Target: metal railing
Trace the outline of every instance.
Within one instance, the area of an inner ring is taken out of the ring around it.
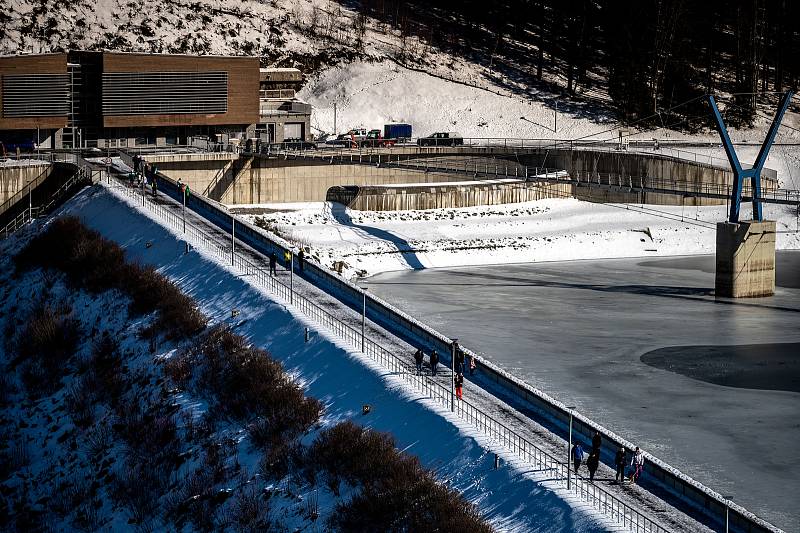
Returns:
[[[295,89],[263,89],[259,91],[259,98],[264,99],[291,99],[295,98]]]
[[[157,215],[178,234],[183,234],[187,241],[221,259],[238,270],[252,282],[265,288],[283,300],[291,303],[305,315],[403,379],[419,393],[448,409],[512,453],[538,470],[551,472],[555,481],[566,485],[569,464],[537,446],[518,432],[492,416],[468,400],[454,400],[450,386],[442,384],[426,374],[418,375],[408,361],[408,354],[397,355],[371,338],[362,336],[362,330],[342,320],[341,315],[325,309],[268,273],[268,269],[253,262],[238,252],[232,244],[221,244],[219,238],[191,224],[185,224],[181,214],[153,201],[152,196],[141,189],[124,185],[115,178],[110,187]],[[672,531],[658,523],[647,514],[629,505],[604,488],[578,475],[571,474],[570,493],[615,523],[637,533],[665,533]]]
[[[92,183],[102,179],[102,171],[93,169],[91,165],[79,156],[74,154],[67,154],[72,155],[69,162],[77,166],[76,172],[45,200],[41,205],[35,206],[31,205],[6,224],[0,231],[1,238],[6,238],[21,228],[50,210],[66,193],[75,186],[81,183]]]

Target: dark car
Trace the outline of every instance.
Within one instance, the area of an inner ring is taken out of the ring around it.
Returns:
[[[281,148],[289,150],[313,150],[317,149],[316,143],[298,138],[288,138],[290,139],[285,139],[281,146]]]
[[[459,134],[455,132],[437,132],[427,137],[419,138],[416,143],[420,146],[452,146],[463,145],[463,137]]]

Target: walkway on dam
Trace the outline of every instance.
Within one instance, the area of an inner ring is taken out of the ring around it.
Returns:
[[[614,474],[609,468],[602,464],[597,475],[596,487],[653,520],[664,531],[708,531],[708,529],[638,486],[625,485],[619,486],[613,483]],[[465,379],[464,397],[504,424],[513,428],[542,450],[555,457],[566,459],[566,443],[498,398],[471,384],[467,375]],[[353,329],[361,328],[361,316],[343,305],[337,300],[296,276],[293,280],[294,293],[314,301],[316,305],[333,311]],[[201,246],[217,250],[223,257],[231,251],[231,236],[187,209],[186,214],[187,226],[208,237],[206,243],[192,242],[192,246]],[[376,341],[393,353],[407,355],[407,365],[398,373],[410,376],[415,373],[412,354],[415,348],[399,340],[378,326],[368,322],[366,334],[368,338]],[[182,207],[160,192],[154,203],[165,211],[166,215],[155,213],[150,200],[145,201],[145,212],[180,236],[181,230]],[[544,486],[566,496],[563,478],[553,476],[553,471],[531,465],[527,470],[539,478]],[[268,260],[259,253],[237,241],[236,252],[243,255],[247,261],[260,267],[264,272],[268,272]],[[116,193],[128,197],[134,206],[140,199],[137,192],[117,182],[112,186]],[[435,379],[449,387],[451,376],[448,369],[441,369]],[[504,453],[502,443],[495,441],[491,448],[507,458],[513,456],[508,450]],[[288,282],[289,272],[279,268],[279,280]],[[244,278],[257,285],[256,278],[242,274]],[[590,504],[579,505],[590,511]],[[632,524],[624,530],[637,527]],[[420,401],[426,397],[420,394]],[[330,332],[335,338],[337,333]]]

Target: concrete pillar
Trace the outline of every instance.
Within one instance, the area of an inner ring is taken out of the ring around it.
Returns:
[[[742,221],[738,223],[721,222],[717,225],[716,248],[716,269],[715,292],[716,296],[733,298],[770,296],[774,294],[775,286],[775,267],[776,223],[772,221]]]

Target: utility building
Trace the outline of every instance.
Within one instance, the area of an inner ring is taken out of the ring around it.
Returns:
[[[303,77],[300,70],[293,68],[269,68],[260,70],[260,115],[257,130],[258,137],[262,142],[279,143],[289,140],[310,140],[310,118],[312,110],[311,105],[301,101],[296,97],[296,93],[302,85]]]
[[[295,93],[302,81],[302,74],[296,69],[260,69],[259,58],[74,51],[66,53],[0,57],[0,139],[7,145],[36,145],[41,148],[136,147],[184,145],[200,137],[215,142],[259,137],[267,142],[281,142],[288,137],[305,139],[309,131],[311,107],[296,100]]]

